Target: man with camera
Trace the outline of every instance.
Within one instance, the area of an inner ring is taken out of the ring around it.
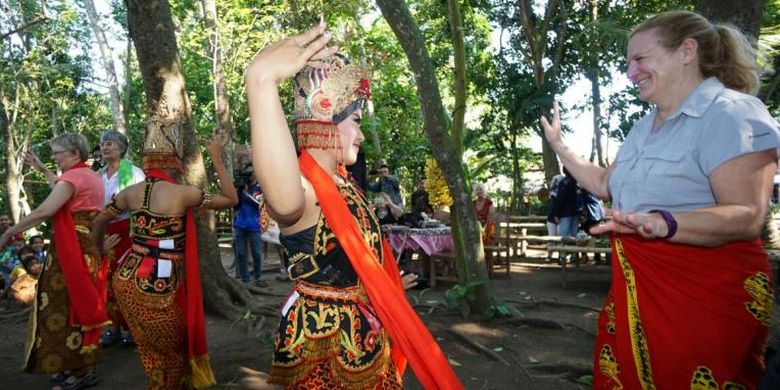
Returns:
[[[375,171],[371,170],[370,174],[374,175],[378,174],[378,180],[368,184],[368,190],[377,193],[384,193],[389,196],[393,204],[403,207],[403,201],[401,197],[399,180],[394,176],[390,174],[390,168],[387,164],[383,164]]]
[[[239,197],[239,203],[235,207],[235,214],[233,227],[234,233],[234,245],[238,275],[243,283],[249,283],[247,242],[250,247],[253,259],[253,272],[254,284],[259,287],[267,287],[267,283],[261,280],[262,262],[262,228],[260,224],[260,212],[262,205],[262,191],[256,179],[252,165],[248,164],[234,175],[235,179],[234,183]]]

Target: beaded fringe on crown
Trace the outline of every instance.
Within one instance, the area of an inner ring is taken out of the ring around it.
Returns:
[[[342,151],[342,146],[339,131],[334,123],[315,121],[297,121],[297,143],[298,149],[312,149],[331,150]]]

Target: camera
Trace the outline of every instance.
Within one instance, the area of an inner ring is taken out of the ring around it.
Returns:
[[[252,165],[248,164],[242,168],[234,171],[234,185],[238,190],[242,190],[246,188],[250,184],[253,182],[253,178],[254,170]]]

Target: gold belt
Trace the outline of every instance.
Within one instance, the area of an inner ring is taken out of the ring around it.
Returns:
[[[303,296],[353,302],[368,303],[369,301],[368,297],[364,289],[360,286],[353,286],[340,288],[315,284],[309,283],[302,281],[298,281],[295,286],[296,291]]]

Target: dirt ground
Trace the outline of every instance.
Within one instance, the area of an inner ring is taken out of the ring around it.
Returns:
[[[513,263],[510,275],[500,274],[490,281],[492,293],[518,310],[519,314],[515,320],[467,321],[454,311],[443,309],[444,291],[452,285],[443,283],[435,289],[410,290],[408,294],[423,321],[429,328],[450,360],[457,375],[467,389],[583,389],[591,387],[578,382],[582,376],[589,375],[592,367],[591,357],[598,310],[608,289],[611,277],[609,266],[588,264],[568,273],[568,285],[566,289],[561,288],[560,266],[542,262],[542,252],[538,251],[536,256],[517,260]],[[219,383],[215,388],[237,388],[239,365],[267,372],[270,365],[271,351],[271,336],[276,319],[261,322],[246,320],[231,321],[210,317],[206,320],[211,361]],[[0,369],[1,387],[7,389],[35,389],[48,388],[47,377],[20,373],[27,319],[15,303],[5,309],[6,302],[0,302],[0,350],[4,351]],[[135,349],[115,346],[105,350],[105,360],[99,367],[101,382],[93,389],[145,389],[145,378]],[[279,296],[257,298],[278,300],[279,306],[291,288],[291,284],[274,280],[278,266],[278,256],[271,251],[265,261],[262,279],[269,283],[268,289]],[[504,362],[459,339],[453,330],[484,346]],[[408,389],[421,389],[410,368],[403,378]],[[233,261],[227,248],[222,259],[226,265]]]

